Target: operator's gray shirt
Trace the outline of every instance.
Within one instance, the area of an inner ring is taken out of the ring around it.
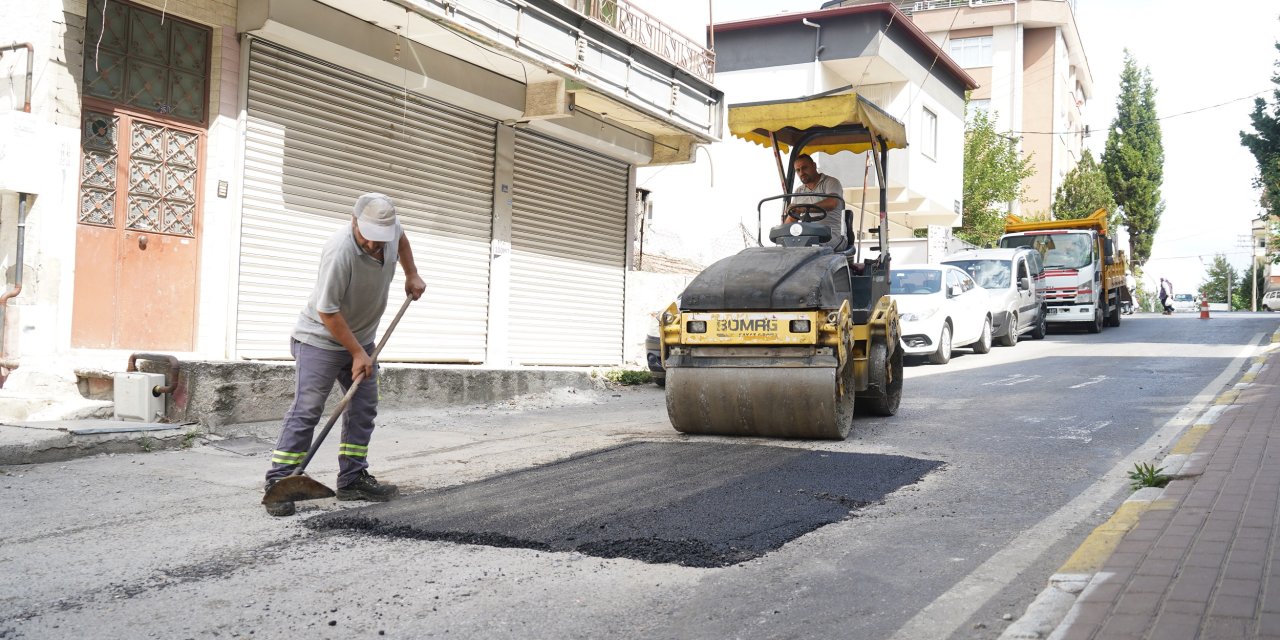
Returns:
[[[320,313],[340,313],[361,346],[374,342],[377,326],[387,304],[389,287],[395,274],[398,257],[398,240],[403,231],[397,221],[395,240],[384,243],[382,262],[368,254],[356,243],[352,226],[345,225],[331,236],[322,249],[320,266],[315,286],[306,306],[301,312],[292,334],[293,338],[301,342],[328,350],[346,350],[333,337],[320,319]]]
[[[794,193],[834,194],[843,198],[843,189],[841,183],[833,177],[821,173],[819,180],[813,189],[808,188],[802,183],[795,189]],[[832,240],[825,244],[829,246],[838,246],[843,239],[843,228],[842,221],[843,213],[837,204],[837,209],[829,210],[825,219],[821,221],[831,232]],[[818,202],[825,198],[814,196],[794,197],[791,204],[812,204]]]

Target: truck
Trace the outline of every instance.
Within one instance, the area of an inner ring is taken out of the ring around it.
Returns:
[[[1101,208],[1085,218],[1069,220],[1025,220],[1013,215],[1007,216],[1005,232],[998,245],[1005,248],[1029,247],[1041,254],[1044,269],[1043,282],[1048,311],[1047,322],[1054,325],[1083,325],[1091,333],[1100,333],[1104,326],[1120,326],[1122,303],[1133,300],[1126,284],[1124,252],[1116,249],[1113,236],[1108,232],[1107,211]]]

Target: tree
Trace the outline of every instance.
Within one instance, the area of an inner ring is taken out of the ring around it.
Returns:
[[[1254,155],[1260,173],[1253,178],[1254,186],[1260,190],[1260,205],[1275,221],[1275,216],[1280,216],[1280,73],[1273,73],[1271,80],[1277,87],[1271,92],[1274,104],[1270,104],[1262,97],[1255,98],[1253,111],[1250,115],[1253,133],[1240,132],[1241,143]],[[1268,237],[1267,252],[1272,262],[1280,263],[1280,234],[1274,222],[1268,225]],[[1280,52],[1280,41],[1274,45]],[[1273,64],[1280,69],[1280,60]]]
[[[1101,169],[1094,159],[1091,152],[1086,149],[1079,163],[1065,177],[1055,195],[1052,209],[1055,218],[1064,220],[1085,218],[1101,207],[1109,212],[1111,226],[1116,226],[1121,222],[1111,190]]]
[[[1014,139],[996,131],[988,113],[978,111],[966,114],[963,178],[963,226],[955,233],[958,238],[979,246],[993,246],[1004,230],[1006,210],[1001,204],[1021,199],[1024,189],[1021,182],[1035,173],[1029,157],[1021,158]]]
[[[1152,243],[1164,208],[1160,193],[1163,177],[1163,151],[1161,130],[1155,109],[1155,89],[1148,69],[1139,70],[1132,54],[1126,48],[1124,69],[1121,74],[1121,88],[1117,103],[1117,113],[1109,131],[1102,160],[1102,168],[1129,233],[1131,261],[1142,265],[1150,256]]]
[[[1214,258],[1213,265],[1209,268],[1205,279],[1201,284],[1201,289],[1210,303],[1228,303],[1228,289],[1229,287],[1233,296],[1241,284],[1236,273],[1223,254],[1217,254]]]
[[[1253,305],[1257,304],[1257,309],[1261,308],[1261,299],[1266,290],[1267,280],[1265,272],[1265,265],[1260,264],[1256,270],[1249,266],[1245,267],[1240,273],[1236,281],[1240,283],[1239,289],[1232,288],[1234,308],[1243,309],[1254,309]],[[1256,287],[1256,299],[1254,298],[1255,292],[1254,287]]]

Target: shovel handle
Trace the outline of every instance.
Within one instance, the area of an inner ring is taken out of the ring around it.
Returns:
[[[348,389],[314,441],[302,462],[290,475],[301,475],[318,450],[324,440],[353,397],[364,378],[364,375],[357,375]],[[377,358],[412,301],[413,297],[406,297],[400,308],[371,355],[371,360],[376,364]]]

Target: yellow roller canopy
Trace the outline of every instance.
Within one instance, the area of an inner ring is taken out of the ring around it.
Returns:
[[[871,148],[872,136],[882,138],[887,149],[906,148],[907,142],[904,125],[874,104],[853,92],[837,95],[733,105],[729,107],[729,131],[736,137],[771,148],[770,133],[775,134],[781,150],[785,152],[805,135],[816,129],[829,130],[829,134],[814,139],[805,146],[806,153],[819,152],[833,154],[842,151],[860,153]]]

